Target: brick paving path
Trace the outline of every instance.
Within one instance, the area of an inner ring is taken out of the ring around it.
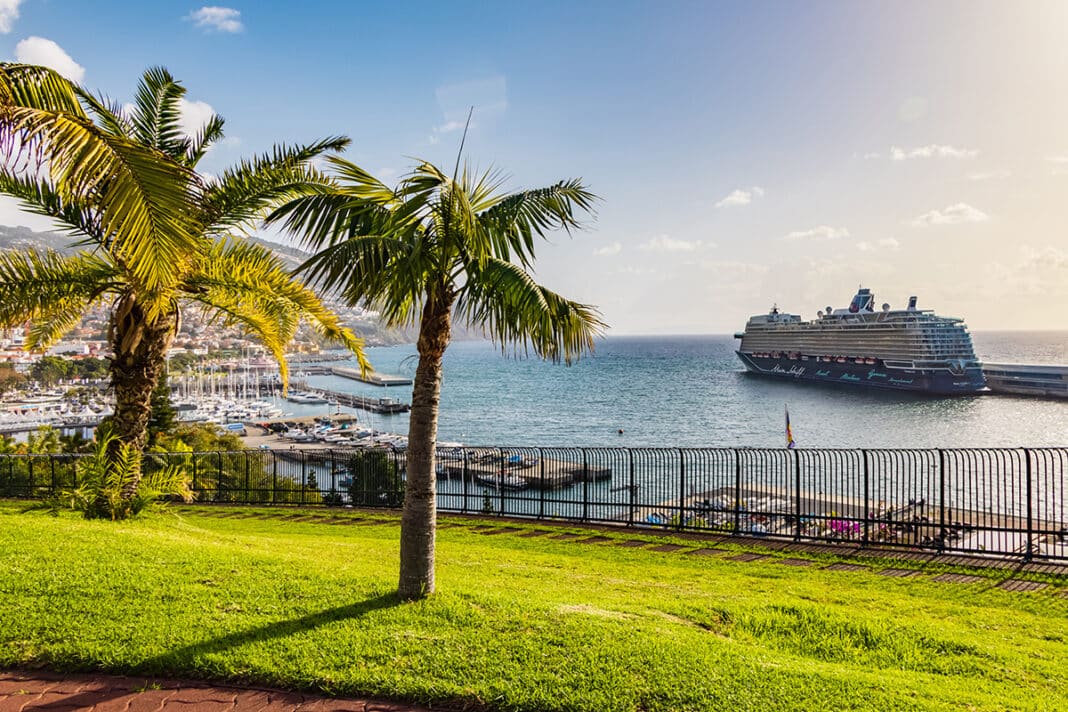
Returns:
[[[332,698],[258,688],[245,688],[196,682],[88,674],[67,675],[48,672],[0,671],[0,712],[72,712],[76,711],[109,712],[280,712],[284,711],[319,712],[430,712],[430,708],[375,700]]]

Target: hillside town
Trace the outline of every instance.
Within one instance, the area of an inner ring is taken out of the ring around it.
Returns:
[[[27,322],[18,328],[0,330],[0,363],[12,364],[16,372],[25,373],[44,356],[51,356],[75,359],[102,358],[108,356],[107,333],[111,303],[104,302],[93,306],[83,316],[81,322],[60,341],[46,349],[38,351],[26,351],[25,346],[31,324]],[[213,354],[236,352],[255,355],[263,353],[263,347],[256,341],[248,338],[240,329],[226,326],[189,307],[182,312],[182,325],[170,349],[170,356],[206,357]],[[341,299],[326,296],[322,301],[370,346],[397,344],[408,340],[402,332],[390,330],[382,326],[378,313],[359,306],[350,307]],[[0,251],[31,248],[43,252],[49,250],[73,252],[74,240],[54,233],[35,232],[23,227],[0,226]],[[291,354],[309,356],[336,347],[322,340],[307,324],[302,324],[289,347]],[[297,249],[253,238],[257,242],[269,247],[290,269],[296,268],[307,255]]]

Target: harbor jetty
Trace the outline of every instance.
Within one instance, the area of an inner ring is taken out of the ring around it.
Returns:
[[[450,457],[447,452],[439,454],[438,477],[448,480],[466,480],[497,489],[534,489],[557,490],[584,481],[598,481],[610,479],[612,475],[611,467],[592,466],[555,459],[503,454],[496,451],[468,451],[466,459],[459,451]]]
[[[376,373],[372,372],[364,374],[359,369],[347,367],[331,367],[330,370],[334,375],[358,381],[369,384],[383,387],[409,385],[412,385],[412,380],[402,376]]]
[[[991,394],[1027,395],[1042,397],[1068,398],[1068,365],[1017,363],[984,363],[982,367],[987,386]]]

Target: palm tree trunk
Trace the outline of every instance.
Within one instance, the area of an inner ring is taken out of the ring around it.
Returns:
[[[405,493],[401,526],[399,596],[405,600],[419,599],[432,594],[435,588],[436,490],[435,449],[442,374],[442,359],[451,336],[451,297],[439,294],[429,297],[423,311],[418,341],[419,361],[414,381],[409,431]]]
[[[166,316],[152,324],[148,323],[140,306],[128,296],[118,303],[113,314],[110,337],[113,356],[110,369],[115,398],[115,408],[112,420],[113,431],[117,437],[109,448],[109,458],[116,458],[120,442],[134,450],[143,451],[147,441],[147,428],[151,412],[152,395],[166,364],[166,355],[174,336],[174,315]],[[140,481],[141,473],[139,464],[123,491],[123,499],[130,499],[136,494]]]

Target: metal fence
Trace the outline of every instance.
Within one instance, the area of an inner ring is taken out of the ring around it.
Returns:
[[[931,552],[1006,556],[1029,560],[1068,560],[1068,505],[1065,500],[1068,449],[839,450],[550,448],[442,448],[437,452],[438,506],[440,511],[788,539],[916,549]],[[402,504],[406,454],[387,450],[289,450],[153,454],[146,458],[145,468],[179,465],[188,473],[199,502],[245,504],[398,507]],[[78,485],[80,456],[70,455],[0,456],[0,497],[41,497]]]

